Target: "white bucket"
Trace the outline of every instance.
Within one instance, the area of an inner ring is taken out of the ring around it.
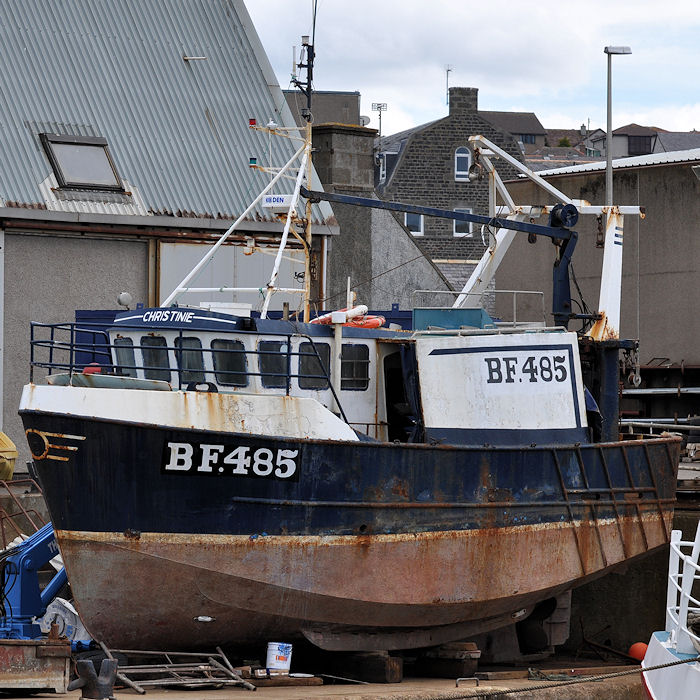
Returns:
[[[292,644],[276,642],[268,642],[267,649],[266,668],[282,671],[288,673],[290,668],[292,651]]]

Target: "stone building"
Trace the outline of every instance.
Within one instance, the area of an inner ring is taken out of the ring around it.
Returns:
[[[333,210],[342,234],[328,241],[328,276],[326,308],[345,306],[346,280],[350,278],[352,288],[357,294],[357,301],[373,309],[388,310],[395,304],[406,310],[419,303],[435,305],[446,304],[452,297],[443,295],[417,298],[412,291],[419,289],[450,291],[450,285],[438,268],[421,249],[418,242],[390,211],[333,203]],[[377,198],[373,186],[374,169],[373,148],[376,130],[362,127],[330,123],[313,127],[314,163],[320,179],[326,191],[366,198]]]
[[[449,89],[449,114],[444,118],[380,139],[377,147],[376,189],[382,199],[433,207],[484,214],[488,214],[488,186],[486,181],[469,181],[469,169],[472,164],[467,144],[469,136],[481,134],[518,159],[522,160],[522,152],[515,137],[492,124],[478,111],[478,90],[474,88],[455,87]],[[407,214],[403,221],[420,246],[440,268],[456,289],[460,289],[467,280],[472,269],[485,250],[480,227],[466,223]],[[509,164],[497,163],[498,171],[504,179],[514,176],[516,171]]]

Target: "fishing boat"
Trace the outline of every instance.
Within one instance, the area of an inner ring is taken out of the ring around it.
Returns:
[[[489,217],[381,202],[380,206],[468,220],[490,227],[494,242],[453,307],[414,309],[411,331],[383,325],[349,299],[348,308],[298,320],[267,318],[276,280],[273,272],[260,316],[187,306],[176,301],[191,287],[195,269],[160,307],[123,311],[106,330],[75,323],[32,325],[32,367],[49,373],[46,381],[25,386],[20,411],[81,618],[94,637],[120,648],[190,648],[303,638],[329,650],[404,649],[437,645],[523,622],[559,595],[669,543],[679,451],[678,437],[617,440],[618,355],[635,344],[616,339],[620,301],[606,300],[585,337],[569,330],[568,262],[577,239],[573,226],[579,213],[607,213],[560,194],[557,207],[515,207],[492,165],[493,158],[511,158],[481,137],[471,139],[475,161],[506,200],[507,214]],[[558,240],[554,277],[555,324],[501,322],[474,304],[517,231]],[[621,266],[622,209],[608,212],[606,263]],[[338,197],[304,189],[305,153],[288,210],[288,222],[294,217],[300,193],[308,200]],[[530,222],[542,212],[550,218],[547,226]],[[347,197],[343,202],[363,206],[368,203]]]
[[[672,532],[669,553],[665,630],[652,633],[642,664],[642,677],[645,691],[650,700],[689,700],[700,696],[700,601],[692,595],[694,583],[700,579],[700,522],[693,541],[683,541],[680,529]]]

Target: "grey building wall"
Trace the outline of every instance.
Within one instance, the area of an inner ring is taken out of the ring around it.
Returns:
[[[23,385],[29,382],[30,321],[52,323],[73,321],[75,309],[94,309],[119,308],[115,300],[122,290],[131,293],[135,302],[148,302],[148,243],[142,240],[119,240],[91,237],[64,237],[33,234],[29,231],[25,234],[5,233],[4,376],[3,428],[18,447],[17,471],[24,471],[25,462],[30,458],[21,422],[17,412]]]
[[[700,364],[700,323],[697,312],[700,282],[700,237],[697,223],[700,219],[700,183],[690,170],[697,161],[659,166],[634,167],[614,172],[614,200],[617,205],[640,205],[646,207],[646,218],[625,216],[621,320],[621,337],[640,338],[640,360],[644,364],[656,357],[668,358],[677,363]],[[551,268],[554,257],[554,248],[546,239],[529,246],[526,236],[517,236],[497,274],[496,281],[499,288],[543,289],[547,292],[546,309],[551,311]],[[594,217],[580,217],[576,230],[580,237],[572,260],[576,277],[589,306],[597,311],[603,250],[595,247],[597,225]],[[583,198],[595,204],[604,204],[605,178],[604,171],[547,177],[554,185],[572,198]],[[536,194],[528,182],[516,182],[507,184],[517,204],[542,203],[544,199],[542,189]],[[572,295],[577,295],[572,284]]]
[[[522,155],[516,142],[510,134],[496,128],[478,114],[478,90],[474,88],[449,88],[449,116],[413,131],[402,149],[397,162],[386,184],[378,190],[383,199],[441,208],[451,210],[457,208],[472,208],[475,213],[488,214],[488,185],[486,180],[473,182],[455,180],[455,152],[458,147],[467,145],[469,136],[481,134],[521,161]],[[435,260],[478,260],[485,250],[479,230],[475,227],[472,237],[455,237],[451,220],[424,218],[424,235],[415,237],[418,246]],[[503,179],[514,177],[516,173],[511,165],[495,162],[497,169]],[[452,268],[445,268],[448,272],[454,267],[455,280],[468,276],[458,263],[452,263]]]
[[[351,277],[351,283],[357,294],[357,301],[375,309],[389,309],[392,303],[399,303],[402,309],[411,308],[415,300],[413,293],[415,289],[450,290],[447,280],[425,255],[412,236],[391,212],[362,207],[334,204],[333,209],[340,227],[340,235],[329,240],[327,309],[345,307],[347,278]],[[367,197],[376,197],[373,188],[373,143],[377,131],[360,127],[349,127],[338,125],[314,127],[315,166],[325,189],[329,191]],[[433,303],[446,303],[452,297],[446,296]],[[433,302],[429,296],[422,303]]]

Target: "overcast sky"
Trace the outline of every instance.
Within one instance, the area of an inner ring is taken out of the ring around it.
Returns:
[[[377,127],[377,112],[370,111],[372,102],[386,102],[389,108],[382,116],[382,134],[390,134],[446,115],[446,66],[450,64],[449,85],[479,88],[479,109],[534,112],[546,128],[579,128],[582,123],[605,128],[607,64],[603,48],[607,45],[630,45],[633,55],[613,57],[613,129],[632,122],[677,131],[700,129],[700,2],[684,0],[590,0],[581,3],[568,0],[491,0],[487,2],[470,0],[318,0],[315,41],[316,53],[314,88],[321,90],[358,90],[361,94],[361,113],[371,117],[370,126]],[[312,0],[244,0],[282,88],[289,87],[293,45],[299,46],[301,34],[311,34]]]

